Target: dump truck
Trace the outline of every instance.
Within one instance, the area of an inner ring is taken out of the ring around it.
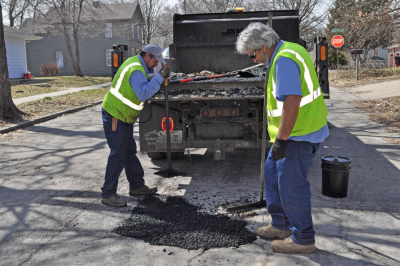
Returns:
[[[224,160],[226,153],[239,149],[261,149],[265,81],[265,70],[263,66],[256,68],[251,68],[254,64],[253,60],[246,55],[239,55],[235,50],[235,44],[238,36],[251,22],[260,22],[269,25],[269,17],[272,13],[272,27],[283,40],[297,43],[306,47],[306,42],[300,39],[299,26],[299,10],[280,10],[278,11],[236,12],[197,14],[174,14],[173,19],[173,42],[169,47],[170,58],[166,59],[168,66],[174,74],[170,76],[170,81],[182,78],[192,78],[203,73],[222,74],[237,73],[238,70],[249,68],[254,77],[244,78],[237,75],[222,78],[173,84],[167,85],[169,110],[170,140],[172,158],[181,158],[187,148],[205,148],[209,151],[214,152],[214,160]],[[167,135],[165,129],[165,98],[164,87],[159,92],[149,99],[144,108],[139,119],[140,151],[146,152],[151,159],[164,158],[167,151]],[[325,96],[329,96],[329,86],[326,74],[326,79],[319,74],[322,90]],[[321,63],[316,60],[316,67],[327,71],[327,59]],[[327,46],[323,52],[328,53]],[[326,67],[320,67],[326,63]]]

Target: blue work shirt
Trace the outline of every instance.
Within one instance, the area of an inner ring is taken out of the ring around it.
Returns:
[[[286,57],[281,57],[276,60],[275,66],[276,88],[276,100],[284,102],[285,100],[285,96],[290,95],[298,95],[302,96],[301,79],[300,75],[301,73],[299,66],[296,62]],[[289,136],[289,139],[296,141],[307,141],[313,143],[319,143],[324,142],[325,138],[329,137],[329,132],[328,125],[326,125],[317,131],[305,135],[299,136]],[[272,63],[277,51],[283,45],[284,41],[281,40],[276,47],[274,52],[270,61],[272,65]]]
[[[144,74],[140,71],[133,71],[129,79],[129,82],[131,87],[138,98],[141,102],[143,102],[147,100],[156,93],[157,93],[160,88],[160,86],[164,80],[162,76],[158,74],[153,78],[149,81],[145,78]],[[139,58],[147,76],[149,72],[145,63],[143,59],[139,54],[138,57]]]

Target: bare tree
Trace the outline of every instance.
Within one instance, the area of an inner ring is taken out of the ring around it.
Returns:
[[[299,10],[300,30],[300,37],[308,42],[306,43],[310,43],[314,37],[318,34],[325,23],[330,5],[329,1],[325,0],[321,1],[322,0],[274,0],[275,4],[274,9],[289,10],[287,9],[295,10],[295,9]]]
[[[164,37],[168,40],[172,40],[173,28],[173,15],[180,12],[180,9],[178,5],[173,5],[171,6],[165,6],[163,9],[162,13],[157,17],[156,21],[156,25],[158,25],[154,32],[153,37],[155,36],[160,37],[160,36]]]
[[[10,27],[14,27],[19,26],[20,23],[28,9],[30,5],[30,0],[3,0],[3,2],[4,8],[7,13],[7,17],[9,21],[10,25]]]
[[[160,26],[160,22],[159,17],[165,4],[165,0],[139,0],[140,5],[144,19],[143,40],[145,44],[151,43],[150,42],[151,38],[157,31],[157,30]]]
[[[216,13],[225,12],[229,8],[242,7],[246,2],[246,0],[178,0],[180,9],[184,11],[184,13]]]
[[[19,117],[23,112],[18,109],[15,105],[12,100],[11,93],[11,87],[9,79],[9,75],[7,61],[4,32],[3,19],[2,15],[0,17],[0,118],[4,120],[7,119],[14,119]],[[0,14],[2,14],[2,8],[1,1],[0,4]]]
[[[79,39],[78,41],[79,32],[81,25],[81,17],[83,9],[83,6],[86,0],[43,0],[41,4],[42,8],[48,12],[41,12],[40,16],[45,19],[48,27],[51,27],[63,35],[65,39],[67,48],[75,75],[78,76],[83,76],[80,66]],[[86,4],[90,6],[90,2]]]
[[[328,31],[332,26],[345,30],[341,35],[344,37],[345,41],[344,47],[350,49],[364,49],[364,59],[368,51],[383,45],[387,45],[391,43],[400,24],[399,18],[400,4],[398,0],[366,0],[362,1],[346,0],[336,0],[334,9],[330,13],[330,22],[328,26]]]

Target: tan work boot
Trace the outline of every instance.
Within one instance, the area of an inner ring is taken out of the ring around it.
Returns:
[[[315,244],[307,245],[301,245],[294,242],[293,241],[290,237],[287,238],[283,240],[276,240],[272,241],[271,245],[271,249],[275,252],[282,253],[303,253],[307,254],[316,252],[315,251]]]
[[[151,195],[156,194],[157,190],[157,187],[153,186],[147,186],[145,185],[141,187],[141,188],[133,190],[130,190],[129,193],[130,196],[145,195]]]
[[[269,226],[263,227],[258,228],[257,233],[257,235],[261,237],[261,238],[270,239],[284,239],[292,235],[292,231],[288,230],[280,230],[274,227],[270,224]]]
[[[102,198],[101,203],[102,201],[102,204],[111,206],[116,207],[122,207],[127,206],[127,201],[125,199],[121,198],[116,194],[114,194],[107,198]]]

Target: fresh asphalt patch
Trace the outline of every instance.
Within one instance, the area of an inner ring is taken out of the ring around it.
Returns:
[[[153,245],[170,246],[174,246],[190,250],[202,249],[206,250],[215,248],[234,247],[250,243],[256,240],[256,235],[245,228],[246,222],[242,220],[234,220],[223,214],[209,214],[199,212],[201,207],[190,204],[184,198],[173,196],[158,195],[154,196],[147,196],[140,200],[132,213],[132,216],[128,219],[120,226],[112,231],[120,235],[143,240]]]

